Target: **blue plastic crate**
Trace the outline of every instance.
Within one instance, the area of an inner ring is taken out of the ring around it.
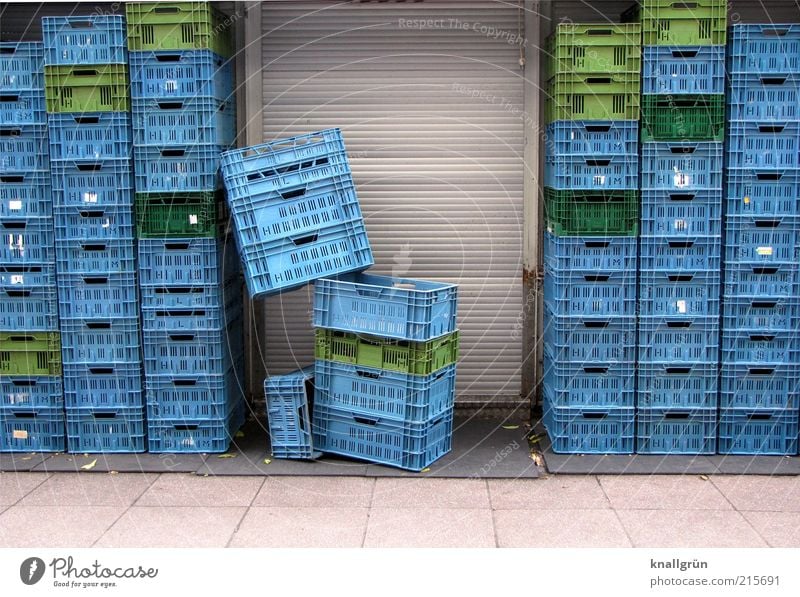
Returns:
[[[16,331],[20,330],[33,331],[57,331],[59,326],[58,313],[58,299],[55,286],[45,287],[40,286],[36,287],[18,285],[11,285],[1,284],[0,289],[0,331]]]
[[[550,351],[546,349],[544,355],[544,370],[543,389],[546,402],[553,407],[634,407],[635,391],[635,366],[634,362],[624,363],[617,362],[584,364],[564,361],[553,358]]]
[[[719,271],[687,271],[674,273],[666,271],[644,271],[640,271],[639,287],[639,315],[649,317],[673,317],[720,316],[720,307],[721,277]]]
[[[293,459],[315,459],[321,454],[314,449],[312,436],[311,415],[313,407],[314,393],[314,365],[290,373],[270,376],[264,380],[264,388],[271,449],[274,457]]]
[[[210,307],[166,309],[154,309],[142,307],[142,329],[148,331],[200,331],[220,328],[225,326],[243,315],[243,307],[241,294],[227,293],[224,305]]]
[[[239,372],[241,368],[233,367],[224,374],[218,375],[187,376],[183,377],[171,375],[147,376],[145,382],[148,419],[153,420],[158,419],[217,420],[225,418],[231,406],[243,401],[243,387],[246,382]]]
[[[228,147],[233,143],[236,136],[236,114],[234,102],[209,98],[132,99],[134,143],[138,146],[145,145],[160,146],[206,144]]]
[[[48,113],[48,127],[50,143],[50,157],[52,161],[66,160],[71,161],[90,160],[95,161],[111,159],[131,159],[132,152],[131,115],[126,112],[95,112],[91,113]]]
[[[717,408],[693,409],[676,409],[649,408],[637,410],[636,416],[637,454],[715,454],[717,443]]]
[[[0,410],[11,408],[19,408],[40,409],[44,408],[63,409],[64,403],[62,380],[60,376],[5,376],[0,376]]]
[[[722,188],[723,172],[723,143],[709,142],[656,142],[641,144],[641,189],[646,190],[664,190],[681,193],[703,190],[717,190]]]
[[[359,416],[404,423],[428,421],[453,408],[455,396],[455,365],[451,365],[425,376],[413,375],[393,371],[318,359],[315,364],[315,403],[333,410],[344,411]]]
[[[639,162],[637,154],[615,155],[560,155],[548,154],[545,159],[545,185],[552,188],[562,190],[629,190],[638,188],[638,168]]]
[[[725,264],[797,264],[800,260],[800,219],[792,217],[730,217],[726,218]]]
[[[135,184],[136,191],[141,193],[210,191],[216,190],[220,185],[219,173],[220,155],[225,148],[219,145],[199,144],[178,146],[134,146]]]
[[[788,365],[780,365],[749,363],[723,363],[721,368],[720,399],[720,408],[795,409],[800,406],[800,366],[796,364]]]
[[[215,420],[171,419],[152,419],[148,421],[148,439],[149,453],[221,453],[227,451],[236,432],[244,422],[243,410],[234,407],[226,416]]]
[[[716,408],[719,385],[719,369],[717,363],[697,363],[677,364],[649,363],[640,361],[637,365],[637,407],[668,409],[676,408],[695,409]]]
[[[721,95],[725,93],[725,46],[662,46],[643,46],[642,94],[654,94],[671,95],[692,94]]]
[[[726,408],[720,410],[719,437],[719,454],[767,455],[796,455],[798,450],[798,412],[797,408],[787,410],[743,409]]]
[[[56,238],[62,241],[107,241],[132,239],[134,235],[133,206],[128,205],[118,206],[61,206],[53,208]]]
[[[138,253],[141,286],[163,286],[167,285],[180,286],[223,285],[225,281],[238,274],[240,270],[240,262],[234,243],[212,238],[196,238],[192,239],[140,239],[138,243]]]
[[[420,471],[451,451],[453,422],[453,409],[448,410],[425,422],[403,422],[382,417],[366,416],[323,406],[317,400],[314,405],[312,426],[314,446],[322,451],[414,471]]]
[[[56,284],[56,276],[55,263],[47,263],[45,264],[23,265],[0,264],[0,286],[21,288],[54,287]]]
[[[112,409],[86,408],[75,409],[67,408],[66,412],[67,430],[67,448],[70,453],[130,453],[143,452],[145,448],[145,424],[143,406],[134,408],[116,408]]]
[[[139,51],[130,53],[131,98],[169,99],[178,98],[210,98],[224,101],[232,98],[234,91],[233,64],[231,60],[222,57],[209,50],[187,50],[183,51],[163,51],[153,52]]]
[[[56,258],[58,271],[65,273],[75,273],[95,275],[118,273],[135,273],[135,265],[134,238],[108,240],[102,239],[73,240],[69,239],[63,240],[59,238],[56,242]]]
[[[53,244],[54,244],[53,218],[0,218],[0,237],[2,241],[0,248],[0,262],[8,266],[19,265],[51,264],[55,259]]]
[[[52,164],[53,206],[101,207],[119,205],[134,205],[133,182],[133,168],[132,161],[128,159],[104,160],[100,162],[57,162]]]
[[[65,419],[63,410],[54,408],[39,408],[35,409],[21,408],[10,409],[4,408],[0,410],[0,452],[63,452],[65,445]]]
[[[710,271],[719,271],[721,264],[721,240],[719,236],[714,237],[700,236],[644,236],[640,237],[640,269],[654,271],[658,270],[676,273],[685,272]]]
[[[42,17],[41,21],[45,52],[45,65],[53,65],[128,64],[126,20],[123,15],[93,14],[88,16]]]
[[[230,323],[226,329],[194,331],[190,332],[143,331],[143,344],[144,362],[146,375],[187,375],[224,374],[243,353],[242,322],[240,318]]]
[[[191,285],[187,286],[157,285],[141,286],[141,300],[142,308],[146,310],[175,309],[194,309],[217,308],[224,303],[224,297],[231,293],[244,294],[238,279],[234,278],[224,282],[224,286],[218,285]]]
[[[92,319],[94,320],[67,319],[61,318],[61,338],[63,362],[74,364],[83,363],[87,364],[98,363],[136,362],[141,360],[141,346],[139,336],[140,327],[138,318]]]
[[[637,267],[637,239],[632,237],[561,237],[545,231],[544,236],[544,262],[551,270],[566,273],[597,272],[635,272]]]
[[[641,192],[641,218],[640,235],[645,236],[668,236],[672,237],[691,236],[720,236],[722,232],[722,189],[710,191],[701,191],[685,193],[646,190]]]
[[[43,172],[29,172],[0,175],[0,218],[35,218],[52,216],[52,199],[49,173]]]
[[[562,121],[553,122],[547,125],[545,142],[548,152],[552,155],[638,155],[639,147],[639,121]]]
[[[798,344],[797,331],[742,330],[726,328],[722,333],[722,362],[728,363],[770,364],[775,365],[783,364],[790,365],[800,365],[800,348]]]
[[[33,172],[46,172],[49,168],[47,145],[48,134],[47,127],[43,124],[29,124],[31,125],[5,126],[0,127],[0,172],[4,176],[17,173],[22,174]]]
[[[728,329],[763,331],[793,331],[800,328],[800,298],[783,299],[765,298],[746,298],[726,297],[724,303],[723,328]]]
[[[141,359],[129,362],[121,362],[63,363],[64,399],[67,409],[80,408],[139,408],[144,406],[144,396],[142,388],[142,370]]]
[[[426,341],[455,331],[458,287],[454,284],[399,278],[369,274],[351,274],[332,278],[319,279],[315,284],[313,326],[355,332],[413,341]]]
[[[611,273],[598,272],[594,273],[562,274],[546,268],[544,280],[544,302],[555,315],[614,316],[636,316],[636,277],[634,272],[624,273],[619,272]]]
[[[727,297],[756,298],[760,299],[773,298],[796,298],[798,294],[798,284],[800,271],[797,264],[728,264],[725,269],[725,281],[723,294]]]
[[[730,122],[740,121],[763,122],[771,121],[784,122],[795,122],[800,121],[800,76],[788,77],[784,75],[731,75],[727,99],[728,109],[728,118]]]
[[[734,121],[729,124],[727,151],[727,168],[751,168],[759,170],[777,170],[796,169],[800,168],[800,122],[776,123],[757,123]]]
[[[631,362],[635,361],[636,317],[602,317],[598,318],[570,317],[558,317],[545,308],[544,325],[544,344],[551,352],[554,358],[565,361],[582,363]]]
[[[45,99],[44,88],[38,89],[12,91],[8,92],[4,91],[0,92],[0,126],[26,126],[35,125],[42,126],[46,125]]]
[[[732,26],[728,40],[728,70],[732,73],[755,74],[763,75],[772,74],[800,74],[800,24],[749,24],[737,23]]]
[[[726,216],[793,216],[800,215],[800,170],[768,171],[757,171],[750,169],[727,169]]]
[[[720,340],[719,319],[715,317],[699,317],[682,319],[657,317],[653,318],[639,318],[638,361],[660,364],[715,363],[719,362],[719,350]]]
[[[25,90],[44,90],[43,70],[44,60],[44,48],[42,42],[0,42],[0,95],[5,95],[10,92]]]
[[[580,454],[588,453],[597,454],[632,454],[634,449],[634,408],[590,408],[586,407],[576,408],[562,408],[545,405],[543,422],[551,441],[553,451],[557,453]]]
[[[60,317],[82,319],[128,317],[138,317],[139,313],[138,289],[135,273],[99,274],[78,274],[60,273],[58,279],[59,311]]]

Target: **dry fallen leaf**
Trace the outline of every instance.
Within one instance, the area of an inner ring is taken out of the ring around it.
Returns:
[[[424,468],[419,472],[425,473],[430,471],[430,468],[428,467]]]
[[[109,474],[114,475],[118,474],[118,471],[111,470],[113,471],[109,471]]]
[[[245,435],[243,431],[239,430],[234,435],[235,438],[241,438],[245,437]]]
[[[224,453],[226,454],[221,454],[216,457],[222,459],[228,459],[237,457],[235,453]]]
[[[268,465],[270,464],[272,460],[267,458],[262,462],[266,465]]]
[[[22,457],[21,460],[25,461],[33,459],[32,458],[32,456],[28,456],[26,457]]]
[[[710,478],[706,475],[700,475],[700,479],[706,481]]]
[[[80,467],[81,470],[89,470],[93,469],[96,465],[97,463],[97,459],[94,459],[93,461]]]
[[[541,467],[544,466],[544,461],[541,455],[537,453],[533,453],[535,454],[531,454],[531,457],[537,466]]]
[[[508,430],[512,430],[519,429],[519,425],[503,425],[502,428]]]

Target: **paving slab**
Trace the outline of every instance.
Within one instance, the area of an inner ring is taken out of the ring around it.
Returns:
[[[39,453],[0,453],[0,472],[23,472],[32,470],[51,457],[51,454]]]
[[[49,475],[45,473],[11,472],[0,472],[0,506],[10,506],[15,504],[24,497],[39,486],[46,481]]]
[[[715,464],[720,474],[755,475],[800,475],[800,457],[772,456],[752,456],[738,455],[734,456],[722,455],[709,457]]]
[[[97,474],[89,475],[79,474],[53,473],[47,480],[23,498],[18,504],[26,506],[74,506],[77,510],[81,507],[110,506],[128,507],[136,501],[151,485],[158,478],[158,474]]]
[[[234,507],[249,507],[264,482],[264,478],[254,477],[202,477],[192,473],[162,475],[136,500],[136,506],[182,506],[205,507],[217,506]]]
[[[400,508],[385,508],[373,507],[370,511],[364,547],[373,547],[431,548],[438,547],[458,548],[463,547],[495,547],[496,543],[491,510],[485,509]]]
[[[96,506],[83,508],[72,506],[40,506],[16,505],[8,509],[0,515],[0,547],[12,547],[16,548],[29,547],[57,547],[70,548],[89,547],[125,512],[125,507],[115,506]]]
[[[364,539],[369,509],[365,508],[307,507],[300,508],[289,507],[251,507],[231,540],[230,547],[361,547]]]
[[[708,476],[688,475],[667,475],[629,476],[599,476],[599,482],[610,501],[612,509],[686,510],[732,510],[732,506],[719,489],[713,484]]]
[[[253,507],[343,507],[347,508],[362,507],[369,508],[372,502],[375,480],[363,477],[309,477],[293,477],[278,476],[267,478],[253,502]]]
[[[440,479],[434,478],[424,479],[378,478],[375,482],[375,487],[372,503],[373,507],[396,508],[449,508],[453,509],[466,508],[490,508],[490,502],[486,481],[481,479]]]
[[[491,479],[487,481],[492,508],[496,510],[507,509],[611,509],[611,504],[594,476],[571,476],[557,475],[538,479],[500,480]]]
[[[736,475],[738,476],[716,476],[711,478],[712,482],[737,510],[760,511],[767,511],[800,512],[800,477]]]
[[[768,547],[765,542],[739,512],[734,511],[692,510],[616,510],[635,547],[670,548],[717,548]]]
[[[499,547],[551,548],[598,547],[631,547],[632,545],[614,510],[589,509],[585,510],[551,510],[500,510],[494,512],[495,525]]]
[[[800,548],[800,512],[749,512],[745,511],[741,513],[759,534],[764,538],[771,547],[786,548]]]
[[[112,471],[123,473],[157,473],[180,472],[196,472],[202,465],[207,455],[199,454],[146,454],[64,454],[54,455],[36,466],[33,470],[38,471],[59,472],[104,473]],[[95,463],[88,470],[81,467],[91,465]]]

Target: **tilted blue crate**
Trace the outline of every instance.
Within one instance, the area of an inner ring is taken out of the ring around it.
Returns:
[[[2,375],[0,379],[0,410],[8,408],[41,409],[51,408],[56,409],[63,409],[64,402],[62,378],[58,376],[10,376]]]
[[[130,62],[131,95],[134,100],[141,98],[153,99],[196,98],[208,98],[225,101],[233,98],[234,91],[233,68],[233,61],[222,57],[209,50],[194,50],[148,52],[144,51],[130,52]]]
[[[641,189],[646,190],[664,190],[683,193],[704,190],[717,190],[722,188],[723,154],[723,144],[714,142],[655,142],[642,144],[641,151]]]
[[[93,408],[66,409],[67,434],[67,447],[69,452],[76,453],[133,453],[146,451],[144,407],[107,409]]]
[[[71,161],[90,160],[95,161],[111,159],[132,159],[132,149],[131,116],[126,112],[98,112],[94,113],[48,113],[48,123],[50,158],[53,162],[64,160]]]
[[[725,46],[662,46],[647,46],[643,47],[642,94],[658,94],[669,95],[692,94],[721,95],[725,93]]]
[[[686,271],[680,272],[641,270],[639,282],[639,316],[677,317],[698,316],[720,316],[720,307],[721,277],[719,271]]]
[[[694,409],[716,408],[719,385],[718,363],[694,363],[676,364],[654,363],[640,361],[637,365],[637,407],[642,408],[652,408],[669,409],[673,408]]]
[[[0,408],[0,452],[63,452],[65,447],[65,419],[63,410],[59,408],[36,408],[32,409],[25,407],[21,408]]]
[[[760,75],[777,74],[800,74],[800,24],[788,24],[774,23],[754,24],[736,23],[730,28],[728,47],[728,71],[735,74],[756,74]]]
[[[138,146],[145,145],[159,146],[205,144],[227,147],[233,143],[236,136],[236,115],[234,102],[207,98],[174,99],[132,99],[134,143]]]
[[[642,190],[641,195],[641,215],[640,236],[668,236],[673,237],[692,236],[720,236],[722,232],[722,189],[683,193],[654,190]]]
[[[799,364],[783,365],[748,363],[735,363],[723,362],[721,367],[720,400],[720,408],[786,409],[797,409],[800,405],[800,368]]]
[[[121,15],[105,14],[93,14],[85,16],[64,16],[42,17],[41,21],[44,44],[46,65],[127,64],[128,59],[127,48],[127,37],[125,17]]]
[[[796,455],[798,450],[798,412],[797,408],[781,410],[724,408],[720,410],[719,435],[719,454],[766,455]]]
[[[143,407],[144,403],[144,395],[142,389],[142,370],[141,359],[128,362],[78,362],[72,363],[65,361],[63,368],[64,390],[64,399],[67,409],[105,408],[103,409]]]
[[[674,409],[648,408],[637,410],[636,416],[637,442],[636,453],[641,454],[715,454],[717,443],[717,408],[693,409]]]
[[[50,176],[48,172],[29,172],[0,175],[0,218],[35,218],[52,216],[52,202]]]
[[[619,408],[598,407],[560,408],[545,404],[543,422],[551,441],[553,451],[558,453],[581,454],[585,453],[600,454],[632,454],[634,449],[634,408],[623,407]]]
[[[44,47],[42,42],[0,42],[0,94],[5,95],[11,92],[26,90],[44,90],[43,70],[44,62]]]
[[[271,448],[274,457],[292,459],[315,459],[322,453],[315,450],[313,445],[311,417],[314,397],[314,365],[286,374],[268,376],[264,382],[264,389]]]
[[[553,122],[547,125],[545,143],[548,152],[553,155],[638,155],[639,147],[639,125],[637,121],[566,121],[562,120]]]
[[[597,272],[635,272],[637,267],[637,238],[621,237],[560,237],[548,232],[544,232],[544,262],[551,270],[566,273]]]

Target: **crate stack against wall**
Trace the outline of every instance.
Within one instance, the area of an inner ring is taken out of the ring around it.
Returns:
[[[639,325],[637,383],[637,452],[653,454],[703,454],[716,452],[719,343],[722,188],[724,126],[724,85],[726,6],[724,0],[699,0],[693,3],[676,3],[672,0],[643,0],[639,9],[643,42],[641,150],[641,188],[642,198],[639,255]]]
[[[245,418],[242,293],[236,249],[227,234],[219,171],[221,153],[232,146],[236,133],[231,31],[223,16],[207,2],[126,4],[130,59],[139,272],[142,302],[143,340],[149,447],[150,452],[224,452]]]
[[[729,44],[729,109],[725,227],[721,389],[720,396],[720,452],[731,454],[797,454],[798,414],[800,387],[798,331],[800,327],[800,161],[800,25],[740,25],[731,28]]]
[[[133,225],[133,190],[127,56],[124,18],[116,15],[96,15],[88,17],[44,17],[42,23],[45,51],[45,87],[49,132],[59,300],[68,448],[72,452],[140,452],[144,450],[144,410],[141,382],[141,345]]]
[[[40,42],[0,43],[0,225],[3,240],[0,250],[0,423],[0,451],[63,451],[65,447],[65,421],[61,376],[61,361],[55,257],[45,104],[43,63],[44,49]]]
[[[548,42],[549,66],[545,186],[545,234],[544,422],[556,452],[632,453],[634,446],[634,416],[636,329],[636,271],[639,194],[638,189],[638,133],[641,51],[639,24],[560,24]]]

